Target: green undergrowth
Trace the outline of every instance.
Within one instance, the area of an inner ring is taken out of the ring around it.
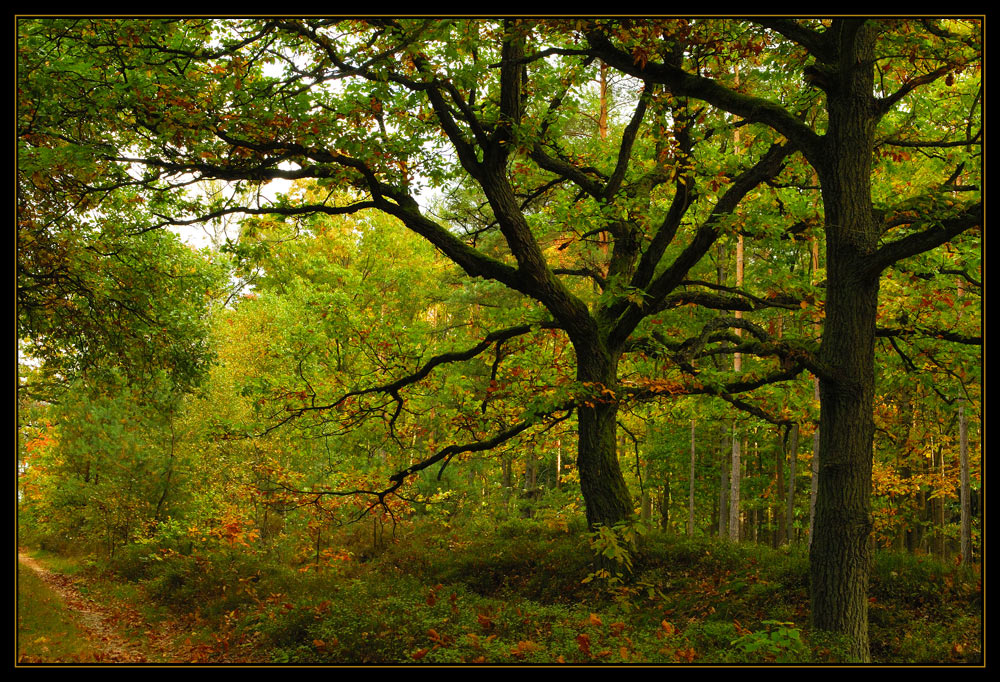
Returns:
[[[191,556],[167,552],[154,559],[138,554],[117,560],[118,580],[124,576],[158,607],[197,614],[222,649],[250,648],[267,661],[294,664],[522,664],[526,663],[769,664],[834,664],[844,662],[846,646],[838,637],[808,628],[808,557],[805,547],[775,548],[650,532],[634,538],[607,533],[599,537],[578,528],[518,518],[490,525],[422,524],[396,529],[395,537],[374,548],[363,532],[344,533],[336,561],[280,563],[268,553],[227,549]],[[876,664],[975,663],[980,660],[982,594],[978,574],[927,558],[878,553],[871,586],[871,648]]]

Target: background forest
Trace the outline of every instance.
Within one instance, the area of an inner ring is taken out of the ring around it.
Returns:
[[[981,660],[982,436],[982,27],[980,19],[794,20],[84,19],[22,18],[17,21],[18,542],[101,577],[103,589],[207,627],[201,660],[318,663],[769,663],[778,662],[975,663]]]

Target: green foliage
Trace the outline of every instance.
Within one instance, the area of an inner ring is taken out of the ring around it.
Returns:
[[[601,565],[609,565],[615,568],[611,571],[605,568],[600,568],[592,576],[616,584],[632,573],[633,555],[636,549],[638,538],[646,532],[643,525],[632,522],[621,522],[613,527],[599,526],[592,531],[589,536],[590,547]]]
[[[597,568],[583,579],[582,583],[586,584],[594,581],[614,597],[619,606],[626,611],[635,608],[636,599],[655,600],[664,596],[656,583],[637,579],[633,563],[641,540],[648,532],[647,526],[641,522],[632,520],[620,523],[610,529],[604,526],[599,526],[587,536],[591,551],[596,557]]]
[[[761,624],[768,627],[764,630],[744,634],[730,643],[753,660],[758,660],[761,656],[779,663],[798,661],[806,648],[801,632],[793,623],[770,620],[764,620]]]

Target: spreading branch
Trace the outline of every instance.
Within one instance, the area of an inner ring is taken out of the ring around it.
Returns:
[[[953,217],[939,221],[924,230],[886,244],[865,259],[859,270],[859,274],[864,277],[876,277],[886,268],[898,261],[930,250],[949,241],[963,232],[982,225],[984,216],[982,203],[976,203]]]

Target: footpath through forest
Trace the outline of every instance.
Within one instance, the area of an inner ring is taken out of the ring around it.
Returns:
[[[88,654],[71,660],[57,660],[58,656],[50,658],[38,652],[25,655],[19,641],[19,664],[58,663],[105,663],[112,664],[221,662],[217,652],[207,645],[192,643],[189,631],[177,622],[150,623],[135,608],[116,600],[99,601],[84,594],[80,589],[83,579],[64,575],[50,570],[32,557],[19,550],[18,557],[19,563],[33,571],[59,598],[77,629],[87,640]],[[30,610],[38,606],[22,596],[17,608]]]

